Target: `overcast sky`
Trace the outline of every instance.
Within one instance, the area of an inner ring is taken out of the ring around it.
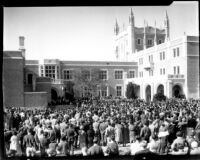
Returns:
[[[170,35],[172,40],[183,35],[185,31],[187,35],[199,35],[198,31],[199,27],[198,14],[198,2],[182,2],[176,2],[169,6],[146,6],[141,7],[137,6],[127,6],[119,7],[121,6],[105,7],[4,7],[4,50],[19,50],[18,36],[25,36],[26,59],[34,59],[38,60],[55,58],[62,60],[115,60],[114,47],[113,49],[114,39],[113,40],[115,19],[117,19],[120,27],[128,25],[128,19],[130,12],[130,8],[132,8],[135,18],[135,24],[139,27],[143,26],[144,18],[148,23],[148,25],[154,25],[155,21],[156,21],[157,26],[163,28],[164,24],[165,12],[167,11],[170,22]]]

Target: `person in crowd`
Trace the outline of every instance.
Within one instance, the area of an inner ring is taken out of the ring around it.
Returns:
[[[79,145],[82,152],[82,155],[85,156],[87,155],[87,135],[84,129],[84,126],[82,125],[80,126],[79,135]]]
[[[90,156],[103,156],[104,155],[103,152],[102,148],[99,144],[98,146],[98,139],[96,138],[94,138],[93,143],[94,143],[93,146],[91,146],[88,150],[88,151],[87,155]]]
[[[59,144],[58,142],[57,150],[57,154],[59,154],[61,156],[68,156],[69,154],[69,148],[68,144],[66,140],[66,136],[63,135],[61,138]]]
[[[149,127],[147,126],[149,126],[149,122],[147,118],[146,120],[145,118],[144,122],[143,126],[144,125],[142,129],[141,128],[140,136],[141,138],[147,141],[148,144],[149,140],[149,139],[151,135],[151,131]]]
[[[73,127],[73,124],[69,124],[69,127],[66,131],[66,135],[68,142],[70,153],[70,155],[74,155],[74,138],[76,135],[76,133]]]
[[[44,132],[42,129],[41,133],[42,131],[41,135],[42,134],[41,138],[39,139],[40,141],[40,146],[41,156],[46,156],[47,154],[47,150],[49,146],[50,142],[50,139],[48,137],[48,132]]]
[[[189,151],[189,146],[186,140],[183,136],[184,134],[180,131],[178,131],[176,135],[177,137],[173,142],[171,146],[172,152],[172,154],[177,154],[179,155],[183,154],[187,154]]]
[[[115,140],[118,144],[122,144],[123,142],[123,125],[121,124],[121,120],[117,120],[119,121],[115,124]],[[113,135],[112,137],[114,137]]]
[[[109,119],[108,121],[108,126],[105,131],[106,140],[107,144],[110,142],[112,136],[115,136],[115,130],[113,126],[113,125]]]
[[[106,138],[105,133],[106,129],[108,126],[106,123],[104,118],[102,117],[100,120],[99,131],[100,129],[101,139],[100,144],[103,146],[107,145],[106,144]]]
[[[19,141],[17,136],[17,132],[15,131],[13,131],[13,133],[10,139],[10,149],[8,154],[9,156],[13,156],[17,155],[17,150],[19,153],[19,146],[20,148]]]
[[[57,153],[56,149],[58,145],[55,141],[50,141],[49,148],[46,150],[48,157],[54,157],[58,154]]]
[[[190,155],[200,155],[200,147],[198,146],[198,142],[197,141],[193,141],[191,144]]]
[[[151,139],[147,146],[147,147],[150,151],[154,153],[158,153],[159,144],[158,137],[156,134],[153,134],[151,137]]]
[[[135,155],[135,153],[141,150],[140,141],[141,143],[141,138],[138,134],[138,136],[136,136],[136,141],[132,143],[131,142],[130,149],[130,153],[131,155]]]
[[[119,155],[119,149],[118,144],[115,140],[115,137],[113,136],[112,135],[111,140],[107,145],[107,152],[109,155],[110,156],[115,156]]]
[[[142,140],[140,143],[140,148],[141,148],[139,152],[138,150],[135,154],[135,155],[134,159],[138,160],[140,159],[153,160],[151,159],[155,160],[159,159],[158,154],[154,152],[151,152],[147,147],[147,142],[146,140]]]
[[[36,150],[35,147],[36,149],[36,144],[34,136],[32,134],[32,130],[30,129],[27,130],[27,134],[28,135],[24,136],[23,143],[24,148],[26,148],[26,156],[28,157],[32,156],[32,158],[35,154]]]

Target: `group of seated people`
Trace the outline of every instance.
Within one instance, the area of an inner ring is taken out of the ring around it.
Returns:
[[[200,154],[200,100],[192,100],[170,99],[164,102],[151,103],[147,103],[143,100],[138,99],[134,100],[120,99],[102,99],[94,102],[91,100],[83,100],[80,105],[72,107],[66,107],[62,109],[27,109],[11,107],[4,110],[4,147],[5,155],[10,157],[14,156],[41,157],[64,156],[82,155],[85,156],[101,156],[124,155],[135,155],[149,153],[161,155],[169,154],[176,155],[195,155]]]

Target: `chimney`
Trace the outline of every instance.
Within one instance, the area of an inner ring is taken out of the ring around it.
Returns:
[[[19,50],[22,51],[22,55],[25,59],[25,50],[24,43],[25,37],[24,36],[20,36],[19,39]]]

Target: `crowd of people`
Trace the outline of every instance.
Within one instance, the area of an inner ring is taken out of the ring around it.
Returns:
[[[200,100],[170,99],[164,102],[148,103],[140,99],[132,100],[122,99],[90,100],[81,100],[75,105],[71,107],[67,106],[57,109],[37,109],[17,108],[13,107],[4,109],[4,148],[6,156],[24,156],[31,157],[40,156],[44,157],[61,156],[74,156],[76,150],[80,150],[83,156],[105,156],[120,155],[120,148],[127,148],[123,155],[136,155],[144,153],[164,154],[183,155],[189,155],[200,154]]]

